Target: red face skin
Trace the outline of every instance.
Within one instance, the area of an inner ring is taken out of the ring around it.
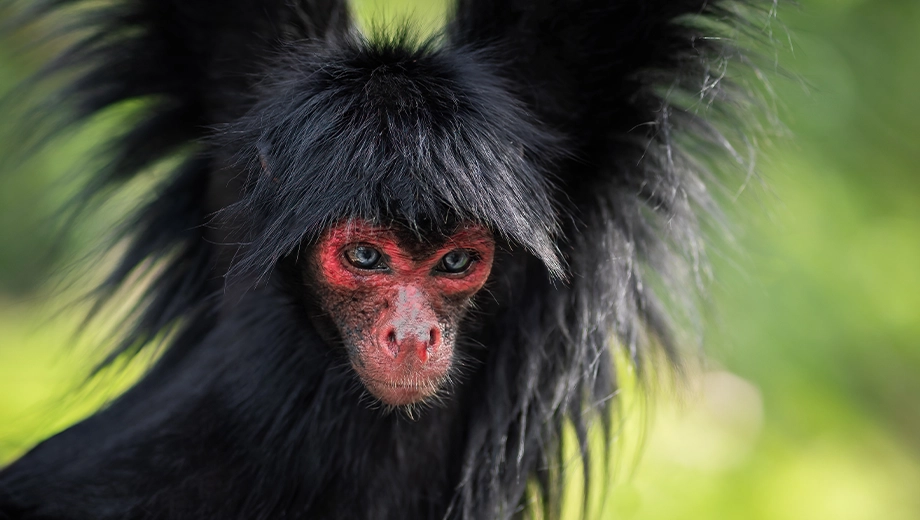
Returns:
[[[311,259],[322,307],[334,322],[350,356],[352,366],[369,392],[387,405],[402,406],[420,402],[434,395],[446,381],[451,367],[457,327],[473,296],[482,288],[490,273],[495,247],[492,233],[478,224],[466,224],[442,243],[429,246],[413,241],[406,244],[391,228],[375,226],[363,221],[347,221],[333,227],[322,236]],[[354,253],[359,246],[380,252],[380,261],[373,269],[355,266]],[[468,254],[471,261],[462,272],[445,272],[446,255],[456,250]]]

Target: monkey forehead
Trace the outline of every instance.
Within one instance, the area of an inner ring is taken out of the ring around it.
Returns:
[[[556,196],[549,171],[562,149],[559,138],[532,117],[505,85],[498,72],[473,53],[386,41],[368,44],[345,44],[333,50],[292,49],[293,57],[267,80],[259,101],[248,115],[227,126],[218,138],[233,153],[232,164],[247,169],[241,200],[228,209],[230,219],[244,226],[243,234],[252,238],[237,258],[237,271],[258,270],[265,274],[277,260],[306,242],[314,243],[330,223],[352,218],[374,221],[399,220],[413,227],[427,223],[477,221],[541,259],[554,276],[564,273],[556,242],[559,231]]]

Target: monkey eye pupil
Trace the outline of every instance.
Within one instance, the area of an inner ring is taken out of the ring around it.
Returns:
[[[346,251],[345,256],[347,261],[356,268],[369,270],[382,268],[382,255],[378,250],[372,247],[359,245]]]
[[[472,263],[473,259],[470,252],[462,250],[455,250],[446,254],[442,259],[437,269],[442,272],[454,274],[466,271]]]

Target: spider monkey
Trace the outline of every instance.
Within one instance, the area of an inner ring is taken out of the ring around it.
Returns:
[[[67,124],[47,129],[48,137],[125,102],[135,102],[130,123],[99,153],[107,158],[81,199],[87,204],[157,165],[171,169],[129,223],[130,243],[97,295],[111,300],[143,265],[157,265],[141,292],[139,311],[108,363],[167,336],[169,346],[137,384],[88,419],[44,441],[0,472],[0,519],[490,519],[522,517],[535,495],[546,519],[560,516],[561,431],[571,424],[586,455],[589,421],[607,425],[607,405],[616,389],[612,350],[616,342],[638,362],[655,346],[676,360],[679,347],[672,303],[696,289],[702,238],[699,223],[712,206],[703,154],[729,145],[697,105],[737,106],[728,78],[712,83],[710,65],[741,56],[726,37],[772,9],[753,0],[457,0],[442,33],[424,40],[406,29],[360,33],[344,0],[109,0],[42,0],[24,9],[17,24],[66,15],[67,46],[36,78],[66,78],[53,111],[67,111]]]

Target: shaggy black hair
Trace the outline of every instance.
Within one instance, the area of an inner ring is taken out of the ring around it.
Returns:
[[[513,518],[524,515],[535,494],[546,519],[560,515],[561,432],[571,424],[586,458],[590,420],[610,429],[608,406],[616,390],[612,350],[619,343],[637,364],[656,345],[678,362],[680,322],[705,278],[700,221],[713,211],[711,151],[738,152],[702,115],[724,117],[736,102],[726,77],[741,57],[729,36],[744,34],[751,19],[772,13],[773,3],[738,0],[462,0],[440,36],[421,42],[406,33],[359,35],[344,2],[334,0],[38,0],[23,10],[12,26],[61,15],[69,44],[35,80],[68,79],[50,112],[69,114],[49,135],[127,101],[140,101],[130,125],[100,152],[111,160],[97,171],[80,201],[85,204],[162,164],[173,165],[170,175],[128,225],[130,244],[96,296],[107,302],[145,266],[155,266],[120,344],[106,363],[168,336],[168,348],[140,382],[97,414],[42,443],[0,473],[0,519],[328,518],[333,519]],[[323,343],[308,318],[297,267],[303,253],[329,225],[348,217],[397,224],[423,239],[448,233],[462,221],[475,221],[493,230],[501,246],[489,281],[457,340],[466,365],[444,402],[426,409],[391,414],[369,403],[339,347]]]

